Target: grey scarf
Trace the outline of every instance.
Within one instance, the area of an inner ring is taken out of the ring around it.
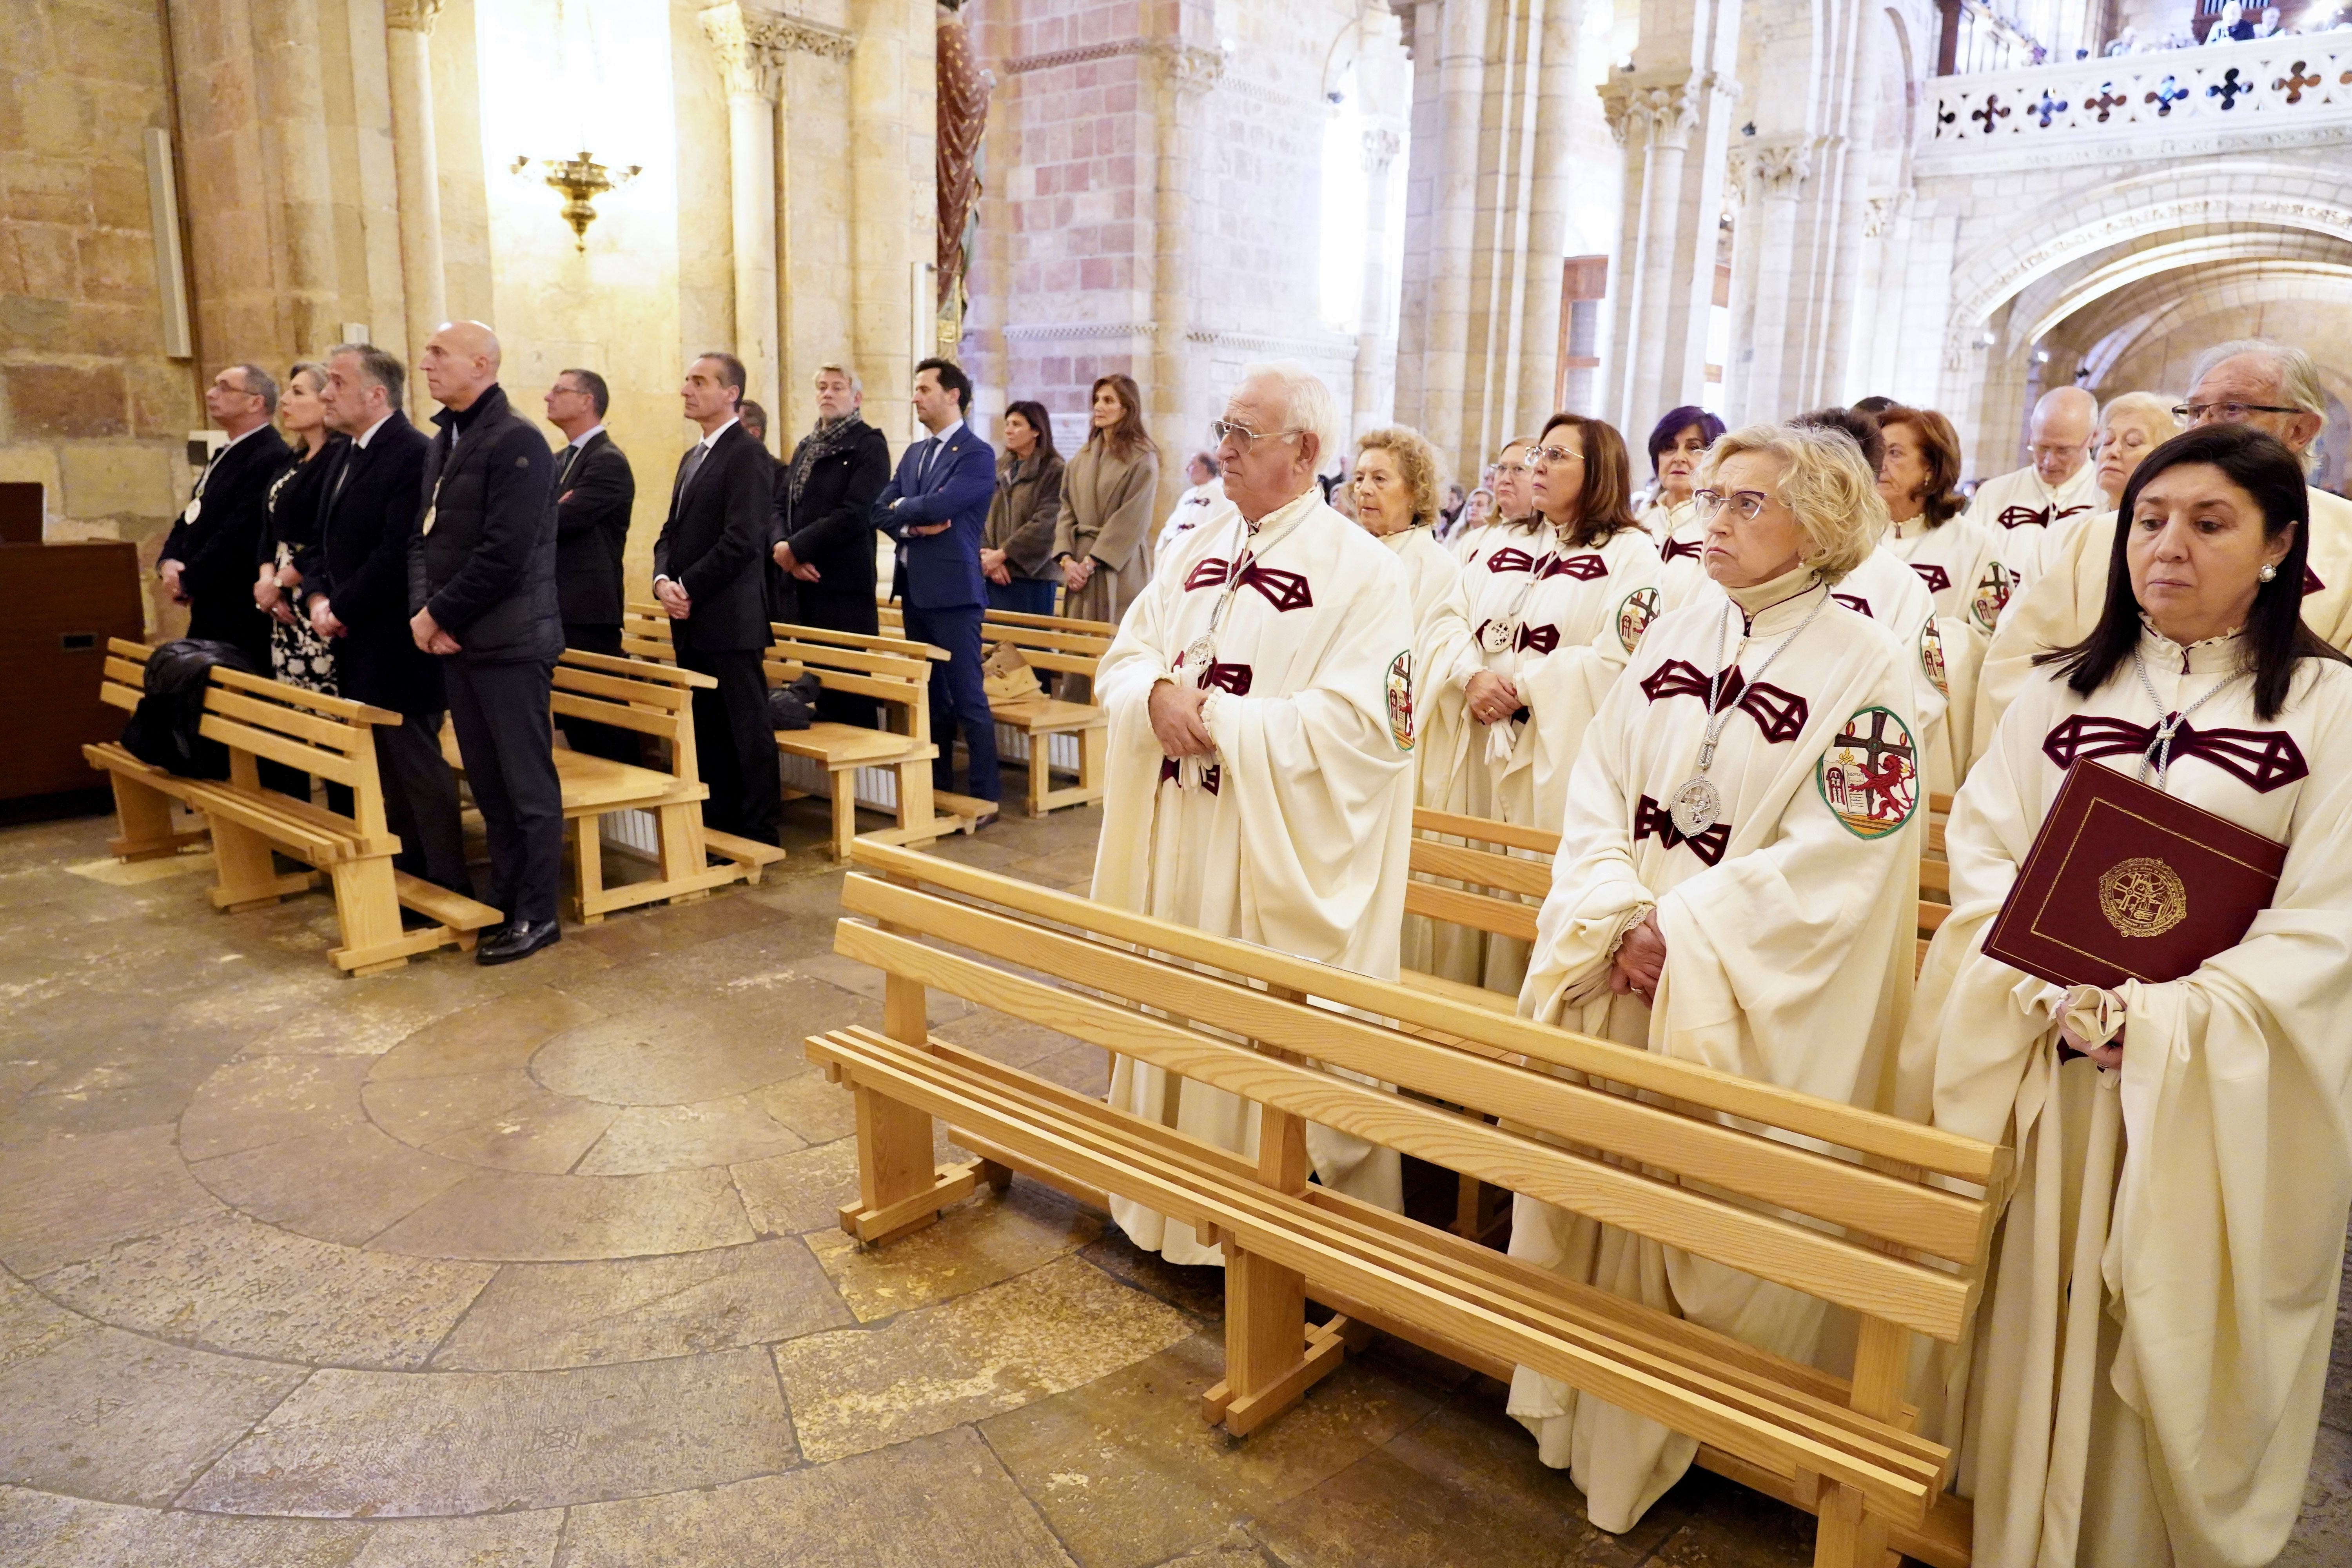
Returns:
[[[792,458],[789,500],[796,508],[801,501],[808,478],[816,463],[851,446],[866,429],[860,410],[856,409],[834,420],[819,419],[813,432],[798,445]]]

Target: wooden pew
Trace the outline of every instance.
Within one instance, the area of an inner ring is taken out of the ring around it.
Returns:
[[[898,826],[887,833],[895,841],[926,846],[946,833],[972,830],[994,810],[988,803],[940,795],[933,787],[931,767],[938,752],[930,738],[928,691],[931,663],[947,659],[946,650],[889,636],[871,636],[785,623],[772,623],[772,644],[762,663],[765,678],[772,689],[814,673],[825,689],[870,698],[881,706],[888,729],[877,730],[818,719],[804,730],[773,731],[780,752],[816,763],[828,773],[835,858],[845,860],[856,834],[855,774],[863,768],[887,768],[896,773]],[[639,658],[674,664],[669,619],[656,605],[629,605],[624,626],[624,649]],[[785,787],[786,800],[810,793]]]
[[[333,892],[342,942],[329,956],[344,973],[366,976],[397,968],[409,957],[449,943],[470,952],[479,931],[502,920],[499,910],[394,868],[399,840],[385,826],[383,794],[374,755],[373,727],[403,722],[398,713],[239,672],[215,668],[205,699],[199,733],[228,747],[231,773],[227,781],[180,779],[139,761],[117,743],[85,746],[84,757],[111,776],[121,829],[111,847],[125,860],[167,854],[204,835],[172,829],[169,812],[173,799],[205,816],[213,843],[217,881],[209,897],[216,908],[238,911],[262,907],[315,886],[315,874],[278,874],[272,851],[303,862],[326,878]],[[264,759],[349,787],[353,798],[350,815],[260,786],[257,763]],[[128,710],[138,705],[150,647],[112,638],[101,689],[103,700]],[[427,917],[433,924],[404,931],[400,912],[404,906]]]
[[[1096,704],[1067,701],[1041,693],[1018,703],[991,704],[995,721],[1023,735],[1027,751],[1026,813],[1034,817],[1065,806],[1092,804],[1102,798],[1107,768],[1108,714]],[[1077,674],[1091,679],[1118,630],[1109,623],[992,610],[984,613],[982,629],[983,647],[1012,643],[1032,668],[1045,674]],[[1050,754],[1055,735],[1074,735],[1077,750],[1075,784],[1054,787]],[[890,603],[880,607],[885,631],[898,631],[904,625],[900,606]]]
[[[840,1223],[870,1244],[929,1223],[941,1206],[1017,1169],[1094,1202],[1112,1194],[1146,1205],[1226,1251],[1226,1377],[1203,1397],[1202,1415],[1243,1436],[1297,1401],[1368,1330],[1391,1333],[1501,1378],[1522,1364],[1701,1440],[1703,1464],[1821,1516],[1816,1563],[1876,1568],[1889,1544],[1944,1568],[1968,1560],[1968,1505],[1944,1496],[1953,1456],[1914,1434],[1903,1394],[1914,1333],[1954,1344],[1967,1332],[2011,1159],[2007,1150],[1172,925],[934,858],[861,840],[835,950],[885,972],[884,1026],[812,1036],[808,1054],[856,1100],[860,1193]],[[1859,1319],[1855,1375],[1838,1378],[1307,1182],[1307,1122],[1328,1125],[1818,1297]],[[1263,1108],[1256,1158],[1229,1153],[928,1034],[925,1006],[932,987],[1249,1098]],[[982,1158],[962,1167],[932,1164],[934,1119]],[[1345,1321],[1309,1331],[1302,1307],[1310,1293]],[[1327,1065],[1400,1086],[1400,1094],[1323,1070]]]

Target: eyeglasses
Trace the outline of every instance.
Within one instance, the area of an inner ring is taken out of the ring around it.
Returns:
[[[1258,432],[1236,422],[1221,419],[1211,422],[1209,431],[1213,442],[1220,446],[1232,442],[1244,453],[1250,451],[1258,440],[1270,438],[1287,438],[1304,434],[1304,430],[1291,429],[1276,432]]]
[[[1584,460],[1581,453],[1561,447],[1545,447],[1535,449],[1531,454],[1529,467],[1537,460],[1552,463],[1561,463]]]
[[[1728,496],[1711,490],[1698,490],[1692,498],[1696,515],[1702,520],[1710,520],[1728,506],[1741,521],[1753,521],[1772,500],[1759,491],[1740,491]]]
[[[2309,411],[2297,407],[2230,403],[2186,404],[2174,406],[2171,411],[2176,417],[2189,424],[2214,422],[2231,424],[2242,422],[2247,415],[2253,413],[2300,415]]]

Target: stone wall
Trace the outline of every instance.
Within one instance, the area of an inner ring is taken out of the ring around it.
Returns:
[[[164,42],[156,7],[117,0],[14,0],[0,8],[0,479],[44,485],[47,537],[136,539],[150,563],[189,477],[180,443],[203,416],[190,363],[165,358],[142,132],[173,123]]]

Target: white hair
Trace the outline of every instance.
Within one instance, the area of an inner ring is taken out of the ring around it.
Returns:
[[[1297,360],[1253,363],[1243,369],[1241,384],[1262,379],[1276,383],[1281,388],[1283,428],[1314,434],[1318,439],[1318,462],[1326,462],[1341,450],[1339,420],[1332,395],[1326,382]]]
[[[2206,351],[2195,363],[2190,381],[2191,389],[2222,362],[2242,356],[2262,359],[2273,368],[2280,393],[2289,404],[2326,420],[2328,414],[2326,394],[2315,362],[2306,352],[2258,338],[2226,342]]]
[[[813,374],[812,380],[829,373],[839,374],[845,378],[855,395],[862,395],[862,378],[855,370],[841,363],[827,362],[820,364]]]

